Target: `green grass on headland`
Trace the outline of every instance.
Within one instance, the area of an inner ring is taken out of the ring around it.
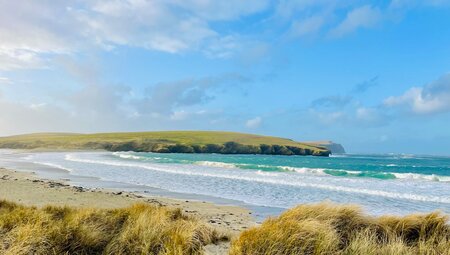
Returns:
[[[48,206],[44,208],[26,207],[0,200],[0,254],[9,255],[22,255],[29,254],[44,255],[77,254],[81,255],[112,254],[202,254],[204,245],[228,239],[209,227],[195,219],[183,215],[180,210],[140,204],[121,209],[97,209],[58,207]]]
[[[447,216],[437,213],[410,215],[404,217],[384,216],[378,218],[364,215],[358,207],[352,206],[342,206],[325,203],[313,205],[302,205],[287,211],[277,218],[266,220],[261,226],[250,229],[242,233],[238,239],[233,242],[230,253],[232,255],[273,255],[306,254],[348,255],[352,254],[371,255],[411,255],[422,254],[437,255],[450,254],[450,227]]]
[[[301,143],[289,139],[232,132],[202,131],[165,131],[163,132],[141,132],[119,133],[78,134],[64,133],[43,133],[13,136],[0,138],[0,148],[35,149],[103,149],[113,151],[135,151],[168,153],[172,152],[185,153],[212,153],[235,154],[263,154],[286,155],[305,155],[328,156],[330,153],[327,149],[310,144]]]

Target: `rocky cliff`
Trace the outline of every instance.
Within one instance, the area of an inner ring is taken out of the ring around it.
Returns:
[[[346,152],[344,148],[341,144],[332,142],[333,141],[317,141],[315,142],[307,142],[307,144],[309,144],[325,148],[330,151],[331,151],[332,154],[342,154],[346,153]]]

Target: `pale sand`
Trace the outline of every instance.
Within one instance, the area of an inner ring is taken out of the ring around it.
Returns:
[[[115,192],[104,189],[84,189],[68,185],[62,182],[57,182],[38,178],[36,175],[4,169],[0,167],[0,199],[3,199],[29,206],[42,206],[50,204],[52,205],[84,207],[110,208],[125,207],[138,202],[144,202],[164,206],[181,208],[187,215],[191,215],[198,218],[221,231],[227,232],[233,237],[243,230],[256,225],[251,213],[248,209],[235,206],[218,205],[206,202],[198,201],[180,200],[169,198],[141,196],[132,193],[122,192]],[[229,243],[223,243],[219,245],[211,245],[206,248],[206,254],[226,254]]]

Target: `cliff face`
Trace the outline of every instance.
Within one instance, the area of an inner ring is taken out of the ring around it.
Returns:
[[[330,151],[331,151],[332,154],[342,154],[346,153],[345,149],[344,148],[341,144],[332,142],[333,141],[317,141],[315,142],[305,142],[308,144],[317,146],[322,147]]]
[[[341,144],[331,142],[327,144],[319,144],[322,146],[331,151],[332,154],[342,154],[346,153],[345,149],[344,148]]]

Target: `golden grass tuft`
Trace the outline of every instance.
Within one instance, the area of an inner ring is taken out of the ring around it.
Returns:
[[[279,217],[266,220],[261,226],[250,229],[242,233],[239,238],[233,241],[230,254],[234,255],[249,254],[254,255],[327,254],[361,254],[374,255],[427,254],[431,255],[450,254],[450,227],[447,216],[440,213],[421,214],[398,217],[391,216],[373,217],[363,214],[359,207],[346,205],[337,205],[329,203],[321,203],[310,205],[301,205],[285,212]]]
[[[10,255],[23,254],[141,254],[202,254],[203,246],[209,244],[214,243],[227,238],[193,218],[183,215],[180,210],[153,206],[145,204],[137,204],[127,208],[119,209],[99,209],[58,207],[50,206],[43,208],[27,207],[0,200],[0,254]]]

